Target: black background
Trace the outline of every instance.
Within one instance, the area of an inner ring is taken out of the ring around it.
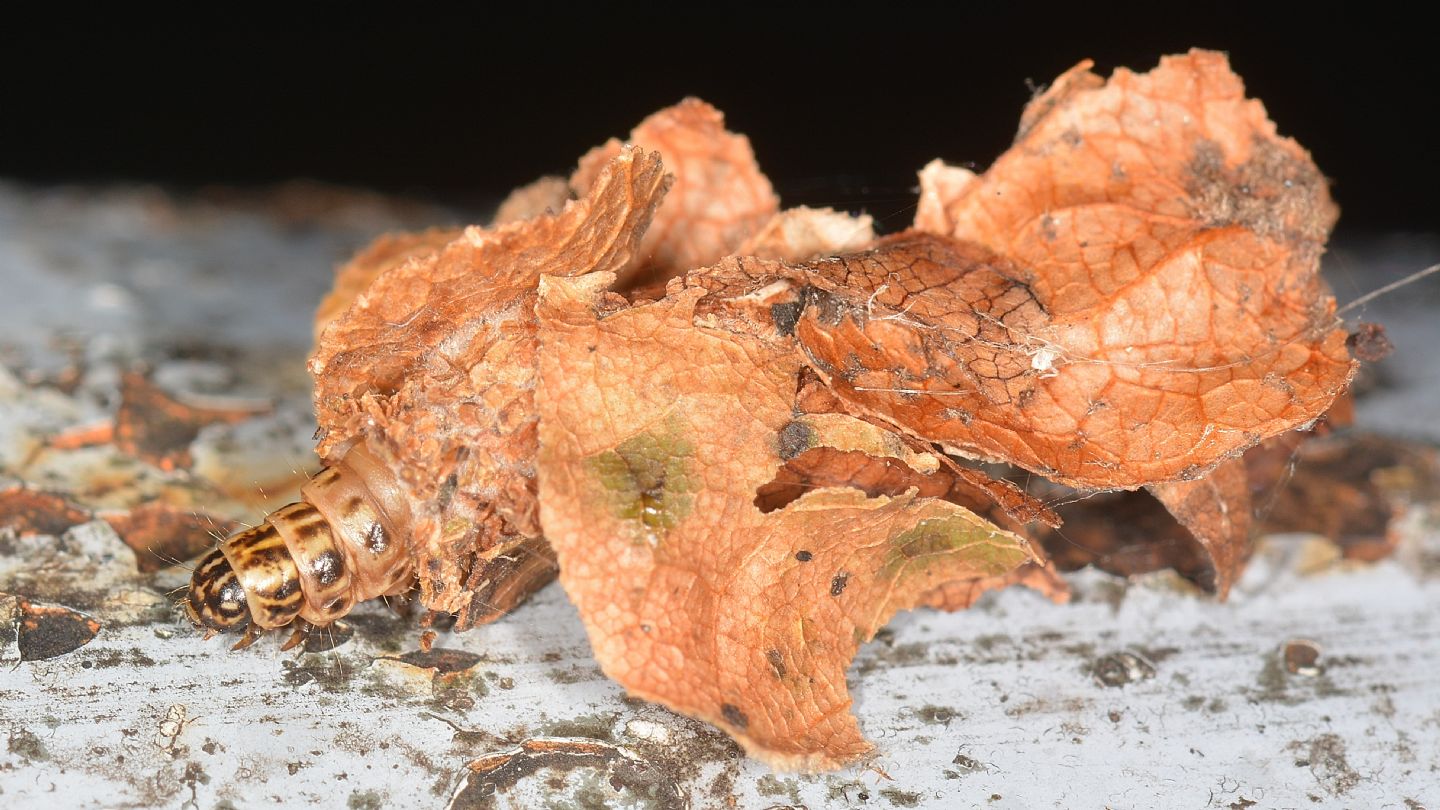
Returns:
[[[520,6],[527,19],[433,7],[369,12],[313,7],[294,18],[257,20],[241,14],[180,27],[112,28],[78,16],[75,27],[38,31],[16,28],[5,54],[3,122],[0,126],[0,177],[39,183],[139,181],[189,188],[213,184],[255,185],[301,177],[478,204],[542,173],[566,172],[588,147],[627,131],[646,114],[692,93],[724,109],[732,128],[747,133],[785,202],[868,209],[892,230],[908,221],[914,172],[932,157],[983,168],[1007,146],[1031,87],[1045,83],[1082,58],[1093,57],[1102,76],[1118,66],[1149,70],[1161,55],[1199,46],[1223,50],[1283,131],[1310,148],[1342,207],[1341,234],[1437,230],[1437,134],[1431,120],[1440,104],[1435,32],[1402,11],[1369,6],[1157,5],[891,9],[878,5],[657,7]]]

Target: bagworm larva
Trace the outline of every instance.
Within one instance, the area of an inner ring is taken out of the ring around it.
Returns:
[[[357,603],[377,597],[403,594],[412,588],[415,572],[406,548],[412,516],[403,484],[360,443],[300,488],[302,500],[272,512],[261,525],[234,533],[199,562],[193,574],[184,606],[193,624],[210,632],[245,631],[236,649],[250,645],[262,631],[294,626],[293,645],[312,628],[328,625],[347,614]]]
[[[301,499],[270,514],[262,524],[231,534],[195,567],[183,607],[193,624],[211,636],[218,632],[244,632],[234,649],[246,648],[266,630],[293,628],[284,650],[298,644],[314,629],[331,625],[367,599],[408,594],[416,583],[415,563],[410,546],[414,516],[411,499],[397,475],[361,442],[301,487]],[[555,555],[544,538],[517,537],[473,555],[466,581],[473,605],[468,614],[469,624],[482,624],[503,616],[556,576]]]

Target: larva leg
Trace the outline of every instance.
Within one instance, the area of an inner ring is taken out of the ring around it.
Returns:
[[[260,638],[263,632],[257,629],[255,624],[251,623],[246,625],[243,635],[231,648],[232,651],[239,651],[247,648]]]
[[[294,628],[290,636],[280,648],[282,652],[287,651],[305,642],[314,631],[318,629],[316,626],[303,619],[297,619],[293,626]]]

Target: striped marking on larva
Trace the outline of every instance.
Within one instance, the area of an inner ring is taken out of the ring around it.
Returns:
[[[299,616],[304,599],[297,567],[282,537],[269,522],[230,537],[221,548],[246,593],[249,610],[253,622],[261,628],[276,628],[289,624]]]
[[[208,630],[227,630],[247,626],[250,620],[246,595],[227,559],[220,550],[216,549],[210,552],[196,567],[188,597],[183,606],[193,623]]]
[[[349,566],[330,527],[316,508],[307,502],[291,504],[272,514],[267,520],[282,536],[297,568],[305,597],[300,616],[315,625],[329,624],[348,613],[354,604],[353,581]]]
[[[194,571],[185,607],[193,623],[210,631],[245,630],[237,649],[250,645],[262,631],[291,625],[296,630],[286,648],[299,642],[314,628],[335,623],[360,601],[407,592],[414,586],[415,572],[407,551],[411,514],[401,483],[362,445],[350,449],[345,458],[321,471],[301,488],[301,501],[276,510],[262,525],[232,535]]]

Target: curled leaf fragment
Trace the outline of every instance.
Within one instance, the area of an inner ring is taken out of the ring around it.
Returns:
[[[325,328],[346,311],[360,294],[385,272],[411,260],[430,255],[456,239],[462,233],[457,229],[436,229],[413,233],[384,234],[354,256],[337,270],[334,284],[317,309],[314,331],[317,344],[321,341]]]
[[[735,250],[777,213],[779,202],[768,179],[760,170],[747,137],[726,131],[722,112],[694,97],[647,117],[632,132],[627,142],[658,153],[674,179],[674,185],[657,212],[637,253],[637,261],[620,272],[619,288],[642,288],[663,285],[664,281],[693,268],[711,263]],[[574,192],[583,194],[590,188],[599,169],[623,148],[620,140],[612,139],[583,156],[569,183]]]
[[[1198,477],[1249,446],[1314,420],[1345,387],[1354,369],[1335,317],[1334,301],[1315,270],[1335,213],[1323,179],[1302,147],[1278,135],[1258,101],[1248,100],[1222,54],[1194,51],[1166,59],[1148,75],[1119,70],[1105,83],[1080,64],[1028,107],[1016,144],[981,177],[933,166],[923,172],[919,227],[985,246],[1003,260],[1045,314],[1041,321],[1008,325],[1004,349],[1013,368],[1022,357],[1035,372],[996,397],[983,385],[973,394],[937,394],[933,370],[901,368],[886,380],[882,363],[836,370],[836,392],[930,439],[1008,461],[1080,489],[1129,487]],[[846,375],[868,374],[862,388]],[[959,409],[970,419],[946,417]]]
[[[802,361],[788,340],[698,325],[696,306],[706,289],[681,289],[660,301],[612,311],[602,293],[611,277],[598,273],[573,280],[545,279],[540,298],[540,486],[543,524],[561,562],[562,582],[577,605],[602,668],[631,692],[719,725],[754,754],[781,768],[832,768],[869,750],[848,707],[843,671],[857,648],[898,610],[913,606],[947,582],[987,580],[1041,559],[1025,540],[948,501],[907,492],[889,498],[837,487],[818,488],[767,514],[755,506],[756,490],[774,476],[797,432],[792,406]],[[927,466],[911,451],[847,417],[802,421],[803,431]]]
[[[873,218],[867,214],[854,215],[826,208],[816,209],[801,206],[783,210],[776,214],[734,251],[736,255],[787,261],[802,261],[820,257],[858,251],[869,247],[876,239]]]
[[[575,275],[596,271],[615,271],[629,264],[668,183],[657,154],[626,147],[601,167],[587,195],[554,213],[488,229],[468,228],[436,250],[415,242],[403,261],[389,263],[326,330],[310,362],[322,438],[317,449],[322,457],[335,458],[361,439],[399,474],[418,506],[417,527],[409,549],[420,577],[422,601],[432,609],[461,613],[461,627],[497,616],[489,595],[498,571],[533,571],[548,555],[511,559],[538,539],[534,476],[536,417],[534,398],[535,321],[532,308],[541,275]]]

